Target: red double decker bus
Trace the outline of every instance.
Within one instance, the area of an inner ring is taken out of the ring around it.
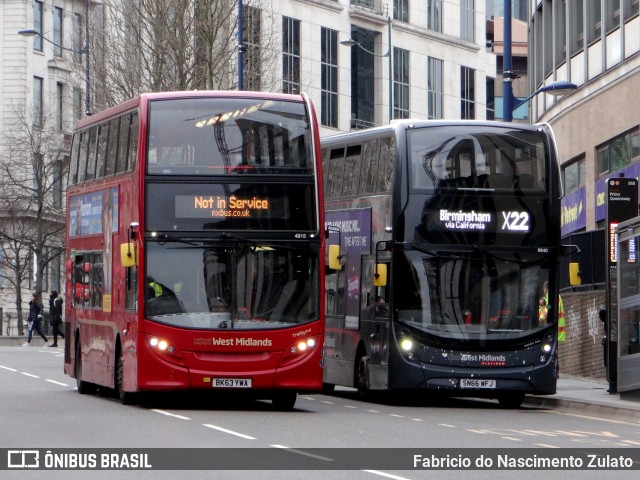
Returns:
[[[65,372],[76,379],[79,393],[91,392],[96,385],[113,389],[123,403],[131,403],[139,392],[201,389],[236,390],[271,400],[277,408],[293,408],[298,392],[320,391],[322,384],[322,347],[324,331],[324,267],[323,202],[318,129],[314,108],[306,95],[205,91],[146,94],[78,122],[73,141],[67,200],[66,303]]]

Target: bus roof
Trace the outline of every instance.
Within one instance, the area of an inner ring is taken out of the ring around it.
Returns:
[[[339,144],[342,142],[353,142],[359,139],[363,139],[380,136],[391,136],[394,132],[396,136],[399,131],[414,128],[452,126],[478,126],[506,128],[535,131],[546,126],[542,124],[533,124],[501,122],[485,120],[436,120],[414,119],[402,119],[400,120],[393,120],[390,124],[386,125],[326,136],[321,139],[323,144]]]
[[[143,93],[132,99],[101,111],[93,115],[80,119],[76,125],[76,130],[80,130],[92,125],[133,109],[151,100],[168,99],[210,97],[241,98],[250,98],[289,101],[305,102],[304,94],[288,94],[264,92],[244,91],[206,90],[193,90],[191,91],[177,91],[163,92]]]

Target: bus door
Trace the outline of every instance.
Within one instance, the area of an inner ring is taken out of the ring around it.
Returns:
[[[361,281],[362,303],[360,330],[360,336],[366,347],[368,358],[369,380],[369,389],[385,389],[389,386],[387,380],[388,370],[388,349],[390,329],[390,321],[389,298],[387,286],[374,286],[375,256],[362,256],[362,276]]]

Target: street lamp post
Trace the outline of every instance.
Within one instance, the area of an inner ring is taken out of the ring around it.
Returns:
[[[377,54],[369,50],[362,45],[351,38],[340,42],[343,45],[350,47],[356,46],[369,54],[380,57],[388,57],[388,109],[388,119],[390,123],[393,118],[393,89],[392,66],[392,55],[391,32],[391,16],[387,17],[388,48],[387,52],[383,54]]]
[[[52,41],[34,29],[22,29],[18,31],[18,34],[26,37],[32,37],[36,35],[40,36],[42,39],[63,50],[81,54],[85,56],[85,116],[91,116],[90,105],[90,74],[89,51],[89,22],[88,17],[89,9],[88,0],[84,0],[85,30],[85,45],[79,50],[68,48],[58,44]]]

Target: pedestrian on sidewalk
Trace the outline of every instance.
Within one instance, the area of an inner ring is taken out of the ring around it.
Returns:
[[[63,299],[58,294],[57,290],[52,290],[50,294],[49,304],[50,308],[49,312],[49,323],[53,330],[53,343],[49,344],[49,347],[57,347],[57,339],[58,335],[64,340],[64,335],[60,327],[62,323]]]
[[[46,345],[48,344],[48,340],[41,330],[41,321],[43,318],[43,306],[39,299],[37,292],[33,292],[31,301],[29,302],[28,331],[27,341],[22,346],[24,347],[29,346],[32,339],[32,335],[34,330],[42,337]]]

